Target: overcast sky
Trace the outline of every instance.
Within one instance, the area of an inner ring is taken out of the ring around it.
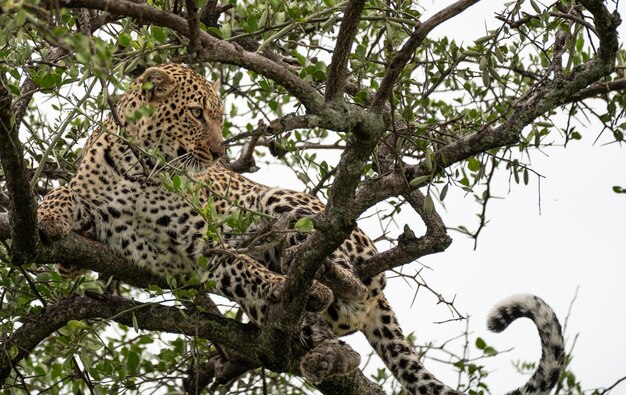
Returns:
[[[516,347],[512,352],[485,361],[486,368],[492,372],[486,381],[493,393],[501,393],[525,382],[526,377],[516,373],[511,360],[538,361],[540,354],[539,340],[531,321],[517,322],[501,334],[492,334],[485,330],[485,318],[494,303],[514,293],[533,293],[545,299],[555,310],[559,319],[564,320],[577,287],[579,292],[568,323],[566,335],[569,347],[578,334],[571,368],[586,388],[605,387],[626,375],[626,306],[626,266],[625,229],[626,223],[626,196],[611,192],[612,185],[626,186],[626,151],[616,144],[604,145],[609,139],[602,139],[593,145],[601,126],[592,125],[584,131],[582,141],[572,143],[565,149],[554,147],[532,156],[532,168],[544,176],[539,194],[537,177],[532,177],[528,186],[512,186],[509,193],[508,175],[503,172],[496,179],[492,193],[505,199],[493,199],[488,207],[489,224],[482,232],[475,252],[473,241],[458,233],[450,232],[455,242],[444,253],[424,258],[419,262],[433,269],[422,272],[429,285],[449,299],[456,297],[455,305],[462,313],[470,315],[471,343],[479,335],[498,350]],[[401,279],[390,280],[386,292],[406,334],[415,331],[418,343],[441,342],[464,332],[466,322],[433,323],[451,318],[450,312],[426,291],[420,291],[413,303],[414,291]],[[497,23],[492,14],[503,6],[501,2],[481,2],[462,16],[441,26],[438,31],[468,43],[485,34],[485,26],[495,27]],[[476,214],[479,208],[463,191],[451,189],[446,199],[446,210],[439,210],[449,228],[464,224],[473,230],[477,224]],[[269,166],[251,176],[258,181],[297,189],[302,187],[297,180],[276,176],[276,168]],[[451,367],[430,362],[426,366],[445,382],[455,385],[458,375]],[[347,338],[364,356],[371,349],[360,333]],[[420,229],[420,220],[415,216],[398,217],[398,225],[409,223],[413,229]],[[380,235],[377,221],[360,223],[369,234]],[[421,4],[436,11],[451,2],[438,0]],[[413,273],[423,266],[416,263],[404,267],[405,273]],[[457,340],[452,348],[461,354],[463,343]],[[613,392],[626,394],[626,383]],[[621,25],[621,39],[626,38],[626,29]]]

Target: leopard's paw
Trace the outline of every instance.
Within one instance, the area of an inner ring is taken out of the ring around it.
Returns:
[[[319,383],[331,376],[346,374],[351,372],[357,368],[360,362],[360,355],[346,344],[334,341],[327,341],[317,346],[303,357],[300,364],[300,369],[302,374],[307,380],[313,384]]]
[[[327,262],[324,267],[325,269],[320,275],[320,280],[332,290],[335,296],[341,299],[355,301],[363,301],[367,298],[369,290],[361,280],[356,275],[353,271],[342,268],[335,262]]]
[[[38,214],[38,227],[42,235],[47,239],[54,240],[62,238],[68,235],[71,231],[71,226],[64,218],[60,217],[55,217]]]
[[[312,286],[310,290],[306,308],[308,312],[309,311],[314,312],[318,312],[326,310],[333,301],[334,297],[333,293],[330,288],[316,281],[315,281]]]
[[[60,264],[56,264],[56,268],[59,273],[63,278],[70,279],[75,279],[87,273],[89,271],[86,269],[80,268],[76,266],[63,264],[59,263]]]

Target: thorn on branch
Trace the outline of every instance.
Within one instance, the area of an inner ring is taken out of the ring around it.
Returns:
[[[405,224],[403,229],[403,233],[399,236],[397,240],[399,245],[403,244],[407,244],[411,242],[413,242],[418,239],[417,238],[414,233],[407,224]]]

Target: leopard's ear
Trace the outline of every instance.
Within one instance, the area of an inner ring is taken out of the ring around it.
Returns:
[[[213,82],[211,83],[213,87],[219,96],[222,83],[221,85],[221,79],[219,78]]]
[[[156,67],[150,67],[142,74],[142,89],[148,102],[155,100],[160,100],[170,95],[177,85],[174,79],[166,70]]]

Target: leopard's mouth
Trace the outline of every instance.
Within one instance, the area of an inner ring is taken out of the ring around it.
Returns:
[[[211,166],[214,161],[212,157],[207,158],[197,155],[197,152],[193,151],[191,152],[179,146],[176,153],[178,155],[168,163],[172,166],[172,170],[186,172],[190,174],[198,174],[204,172]]]

